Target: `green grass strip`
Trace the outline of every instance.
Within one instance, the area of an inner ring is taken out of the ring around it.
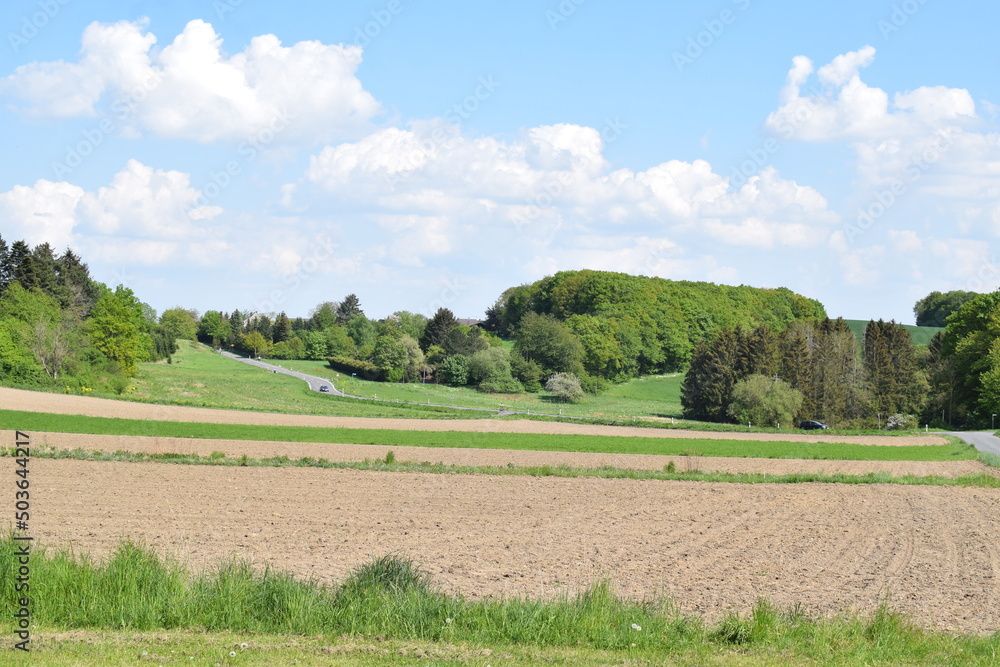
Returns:
[[[293,467],[438,474],[479,474],[499,476],[518,476],[620,479],[756,484],[832,483],[841,484],[883,484],[1000,488],[1000,478],[985,473],[955,477],[905,475],[895,476],[888,472],[855,475],[843,473],[791,473],[787,474],[708,472],[695,469],[685,470],[669,465],[660,470],[611,467],[588,468],[559,465],[519,466],[513,464],[476,466],[412,461],[399,461],[391,450],[385,459],[366,459],[362,461],[330,461],[324,458],[303,457],[296,459],[280,456],[266,458],[230,457],[219,451],[205,457],[198,454],[89,451],[77,448],[69,450],[35,446],[32,450],[32,458],[64,459],[105,462],[153,463],[242,467]],[[691,459],[692,465],[697,465],[697,459]]]
[[[340,637],[426,641],[449,645],[561,647],[615,652],[617,657],[606,664],[654,664],[671,664],[673,656],[689,656],[694,664],[711,664],[713,656],[780,657],[782,665],[800,661],[812,664],[995,664],[1000,636],[976,637],[924,630],[886,604],[867,615],[845,614],[827,619],[799,608],[780,609],[761,599],[750,609],[731,611],[723,620],[714,623],[683,613],[671,599],[633,601],[618,596],[608,582],[597,582],[581,593],[556,599],[500,598],[472,600],[442,592],[421,566],[402,554],[383,556],[358,565],[340,584],[328,585],[232,558],[199,575],[177,560],[162,557],[146,545],[126,540],[104,561],[33,544],[31,592],[33,621],[45,627],[98,629],[141,632],[189,628],[195,631],[246,633],[246,640],[216,664],[232,664],[251,649],[250,641],[261,632],[324,638],[333,643]],[[14,577],[4,577],[0,582],[0,628],[9,634],[15,607]],[[17,542],[0,538],[0,572],[17,568]],[[183,653],[170,659],[161,642],[146,660],[137,655],[129,661],[190,664]],[[479,653],[473,665],[492,662]],[[580,664],[568,658],[552,664]],[[509,664],[498,655],[497,664]]]
[[[394,430],[217,424],[106,418],[1,410],[0,428],[26,431],[155,437],[296,442],[311,443],[499,449],[620,454],[646,454],[830,460],[935,461],[971,460],[977,457],[976,449],[965,444],[934,446],[873,446],[850,444],[775,442],[742,440],[626,437],[614,436],[411,431]]]

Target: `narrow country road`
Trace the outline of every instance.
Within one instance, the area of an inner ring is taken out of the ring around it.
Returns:
[[[981,432],[950,432],[946,434],[955,436],[974,446],[981,451],[1000,455],[1000,438],[996,437],[993,431],[985,431]]]
[[[298,378],[306,382],[313,391],[319,391],[321,386],[329,386],[331,394],[339,396],[353,397],[338,390],[330,379],[326,379],[294,371],[272,364],[253,359],[247,358],[225,351],[219,351],[224,356],[257,367]]]

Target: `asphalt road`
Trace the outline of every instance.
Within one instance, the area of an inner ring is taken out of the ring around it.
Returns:
[[[338,390],[330,379],[326,378],[322,378],[286,369],[280,366],[257,360],[247,358],[225,351],[219,351],[222,355],[241,362],[264,369],[298,378],[306,382],[313,391],[319,392],[321,386],[325,385],[329,387],[331,394],[339,396],[350,396]]]
[[[1000,456],[1000,438],[996,437],[993,431],[986,431],[984,432],[949,432],[948,435],[955,436],[976,447],[978,450],[995,454]]]

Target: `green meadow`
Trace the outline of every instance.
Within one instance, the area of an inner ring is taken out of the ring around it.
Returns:
[[[223,357],[204,345],[184,341],[170,363],[162,362],[143,364],[128,398],[147,402],[267,412],[385,417],[471,418],[488,417],[492,413],[432,407],[436,405],[452,405],[462,407],[612,419],[629,419],[635,417],[680,417],[680,396],[681,374],[637,379],[614,387],[598,396],[588,395],[580,404],[568,404],[557,401],[545,392],[505,395],[485,394],[470,388],[431,384],[410,384],[373,382],[339,374],[322,361],[269,361],[285,368],[327,379],[339,390],[354,396],[383,399],[378,402],[339,398],[310,391],[304,382],[289,376],[273,373]],[[399,401],[398,406],[384,401]]]
[[[835,460],[928,461],[949,461],[977,459],[977,450],[965,444],[906,446],[876,446],[840,443],[817,443],[685,438],[664,438],[550,434],[486,433],[451,431],[426,431],[219,424],[106,418],[0,410],[0,428],[27,431],[113,435],[343,444],[499,449],[627,454],[646,454]]]

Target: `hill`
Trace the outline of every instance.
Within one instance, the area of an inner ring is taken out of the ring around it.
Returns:
[[[622,273],[583,270],[561,272],[533,283],[507,289],[489,310],[487,325],[505,336],[516,336],[522,319],[528,312],[554,317],[579,338],[585,350],[587,372],[612,380],[679,370],[688,362],[696,345],[721,327],[754,328],[763,324],[780,333],[795,319],[823,319],[827,314],[822,304],[785,288],[769,289],[635,276]]]
[[[927,345],[936,333],[940,332],[944,333],[944,328],[938,327],[928,327],[909,325],[903,325],[910,334],[912,342],[916,345]],[[859,341],[862,340],[865,328],[869,320],[845,320]]]

